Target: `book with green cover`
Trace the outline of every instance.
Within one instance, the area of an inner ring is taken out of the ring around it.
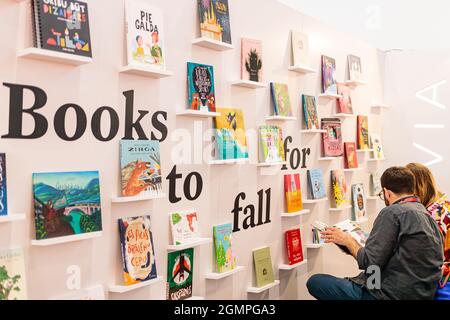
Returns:
[[[233,253],[232,242],[233,244],[232,237],[233,227],[232,223],[226,223],[228,224],[217,225],[213,227],[214,238],[217,267],[218,273],[222,273],[230,271],[236,268],[236,261],[235,257]]]
[[[192,297],[192,293],[194,252],[193,248],[183,250],[169,253],[168,256],[167,285],[167,300],[184,300]]]
[[[253,250],[254,266],[255,266],[256,280],[257,287],[263,287],[272,283],[275,281],[274,278],[272,263],[270,250],[269,246]]]

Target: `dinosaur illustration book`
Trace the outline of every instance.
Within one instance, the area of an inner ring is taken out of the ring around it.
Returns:
[[[241,80],[248,80],[256,82],[263,82],[263,71],[262,48],[262,41],[244,38],[243,38],[241,42]]]
[[[36,240],[39,240],[102,231],[99,171],[85,171],[83,172],[41,173],[33,173],[33,185],[35,216],[35,220]]]
[[[56,1],[38,0],[32,0],[34,16],[35,46],[39,48],[88,57],[92,57],[92,51],[89,26],[88,4],[84,2],[75,0]]]
[[[187,66],[188,78],[188,96],[189,108],[193,110],[209,112],[216,112],[214,76],[214,71],[212,66],[188,62]]]
[[[194,253],[194,249],[190,248],[182,251],[170,252],[168,256],[167,287],[166,296],[167,300],[184,300],[192,297],[193,287]]]
[[[125,197],[143,195],[158,195],[162,193],[162,177],[160,155],[160,145],[159,141],[147,140],[120,140],[120,153],[122,184],[122,195]]]
[[[224,42],[230,44],[232,43],[229,10],[228,0],[198,0],[198,6],[200,25],[201,36],[217,41]]]
[[[176,212],[170,214],[170,222],[172,231],[173,245],[179,245],[187,243],[199,238],[200,235],[197,212],[193,210],[188,210],[184,211],[180,211]]]

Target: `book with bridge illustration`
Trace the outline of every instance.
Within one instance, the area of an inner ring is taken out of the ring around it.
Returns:
[[[35,215],[35,222],[36,240],[40,240],[88,233],[101,231],[102,227],[100,193],[99,171],[84,171],[82,172],[71,172],[37,173],[33,173],[33,188]]]

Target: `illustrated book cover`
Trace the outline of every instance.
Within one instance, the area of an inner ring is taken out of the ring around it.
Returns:
[[[308,35],[304,34],[304,33],[292,30],[291,33],[292,58],[292,66],[309,66],[310,61],[309,58],[309,42]]]
[[[271,256],[271,252],[269,247],[265,247],[253,250],[253,256],[255,269],[256,279],[256,283],[257,287],[263,287],[272,283],[275,281],[274,276]]]
[[[169,300],[184,300],[192,297],[193,289],[194,251],[193,247],[189,249],[168,253],[168,262],[166,299]]]
[[[357,118],[357,131],[358,149],[361,150],[366,150],[370,148],[369,127],[368,121],[368,117],[366,116],[359,115]]]
[[[362,81],[362,72],[361,61],[360,57],[358,57],[354,55],[348,55],[349,76],[349,80],[354,81]]]
[[[301,186],[300,181],[300,174],[289,174],[284,176],[284,183],[285,197],[287,213],[293,213],[301,211],[303,209],[302,198]]]
[[[258,40],[250,39],[246,38],[242,38],[241,43],[241,80],[247,80],[257,82],[263,82],[263,66],[262,45],[262,41]]]
[[[201,36],[217,41],[232,44],[230,21],[230,17],[228,0],[198,0],[198,5],[200,25]]]
[[[322,124],[322,128],[326,132],[322,133],[323,147],[323,153],[324,157],[338,157],[343,156],[344,150],[343,151],[344,144],[343,146],[342,131],[342,125],[340,119],[336,118],[325,118],[321,120]]]
[[[356,150],[356,143],[354,142],[346,142],[344,143],[345,163],[345,168],[348,169],[354,169],[358,168],[358,160]]]
[[[282,131],[281,127],[275,126],[265,125],[260,127],[259,126],[260,142],[260,161],[266,163],[281,162],[285,161],[284,142]]]
[[[326,191],[324,183],[323,173],[322,169],[311,169],[307,171],[307,173],[310,199],[322,199],[326,198]]]
[[[301,262],[304,260],[301,236],[300,228],[299,230],[298,228],[296,229],[289,230],[285,232],[285,239],[288,259],[289,265],[293,265]]]
[[[338,83],[337,86],[338,90],[338,94],[341,96],[337,101],[337,111],[338,113],[349,114],[353,114],[353,109],[351,95],[351,91],[349,87],[345,84],[341,83]]]
[[[344,172],[345,171],[337,169],[339,170],[331,170],[331,178],[332,192],[334,201],[333,204],[334,208],[340,209],[344,207],[348,206],[348,202],[347,198],[348,192],[347,184]]]
[[[373,133],[370,137],[372,145],[373,153],[373,159],[382,160],[385,158],[381,140],[381,136],[378,134]]]
[[[304,118],[304,122],[307,130],[319,130],[320,128],[320,124],[317,109],[316,96],[302,95],[302,101]]]
[[[214,79],[214,71],[213,66],[187,62],[188,82],[188,98],[189,108],[192,110],[208,112],[216,112],[215,90]]]
[[[196,211],[192,210],[186,210],[174,212],[169,215],[172,233],[173,245],[180,245],[188,243],[194,241],[200,237],[200,229],[198,219],[198,215]]]
[[[0,251],[0,300],[27,300],[27,287],[24,253],[23,248],[14,248]]]
[[[374,196],[378,196],[382,191],[383,190],[381,184],[381,174],[377,171],[372,173],[371,174],[371,195]]]
[[[4,153],[0,153],[0,216],[3,216],[8,215],[8,210],[7,191],[7,182],[6,161],[6,154]]]
[[[358,222],[359,222],[367,220],[367,203],[366,196],[363,184],[356,184],[352,186],[352,193],[353,211],[353,215],[352,220]]]
[[[274,108],[274,115],[279,116],[292,117],[293,115],[290,98],[289,91],[287,84],[276,83],[270,82],[271,90],[272,101]]]
[[[322,55],[322,93],[327,94],[336,95],[337,93],[337,85],[335,73],[336,73],[336,64],[335,59],[324,55],[323,57]]]
[[[214,226],[213,229],[216,262],[217,268],[217,273],[223,273],[232,270],[236,268],[236,259],[233,252],[233,227],[232,223],[223,224]]]

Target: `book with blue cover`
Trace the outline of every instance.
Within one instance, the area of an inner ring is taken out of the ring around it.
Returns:
[[[230,271],[236,268],[236,259],[233,253],[233,239],[232,241],[233,225],[230,223],[226,223],[228,224],[217,225],[213,227],[214,240],[217,266],[218,273]]]
[[[326,189],[325,189],[323,173],[321,169],[312,169],[307,172],[309,186],[309,190],[310,198],[314,200],[318,199],[322,199],[326,198]]]
[[[212,112],[216,112],[215,90],[214,77],[214,70],[213,66],[189,62],[187,63],[188,85],[188,97],[189,109],[197,111]]]
[[[6,154],[4,153],[0,153],[0,216],[4,216],[8,214],[7,199],[7,190],[6,169]]]

